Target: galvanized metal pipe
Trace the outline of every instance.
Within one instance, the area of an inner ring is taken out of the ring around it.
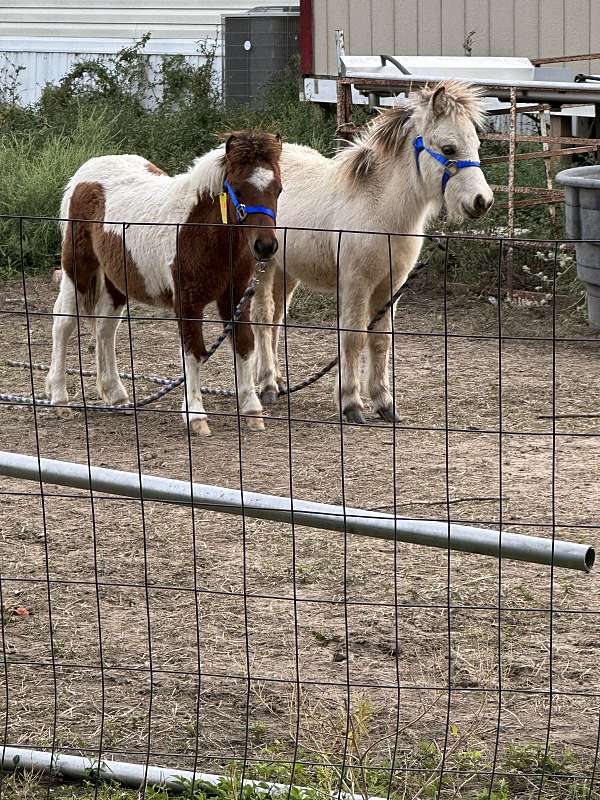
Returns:
[[[98,778],[103,781],[115,782],[124,786],[137,789],[146,786],[161,786],[175,792],[183,792],[193,781],[199,790],[202,784],[218,787],[219,783],[226,778],[219,775],[104,759],[100,761],[87,757],[33,750],[27,748],[7,746],[0,746],[0,771],[20,771],[40,773],[71,780]],[[272,796],[289,796],[290,784],[276,783],[262,780],[244,779],[244,786],[255,788],[257,793]],[[343,792],[338,796],[335,792],[335,800],[364,800],[363,796]],[[309,790],[303,787],[294,787],[301,796],[312,794],[315,790]],[[367,800],[382,800],[381,798],[371,797]]]
[[[183,790],[182,781],[192,781],[207,783],[216,786],[221,778],[213,774],[196,773],[185,770],[178,770],[119,761],[91,759],[87,757],[63,754],[32,750],[20,747],[2,746],[0,750],[0,766],[3,771],[11,771],[22,770],[26,772],[46,773],[69,780],[89,779],[96,776],[103,781],[113,781],[132,788],[138,788],[144,786],[163,786],[173,790]]]
[[[595,552],[591,546],[566,541],[456,524],[397,517],[384,513],[268,495],[232,489],[98,467],[49,459],[40,459],[40,465],[35,457],[0,450],[0,474],[12,477],[49,483],[122,496],[196,507],[212,511],[324,529],[371,537],[549,565],[588,572],[594,564]]]
[[[511,89],[515,87],[518,101],[547,102],[561,104],[571,103],[580,104],[600,103],[600,85],[571,82],[534,80],[529,81],[497,79],[473,78],[468,81],[484,88],[486,96],[491,96],[510,101]],[[342,60],[341,81],[353,84],[362,91],[365,87],[369,90],[376,91],[378,87],[388,89],[395,87],[409,87],[420,85],[432,85],[447,79],[448,75],[425,75],[413,74],[402,76],[391,71],[362,71],[346,66]]]

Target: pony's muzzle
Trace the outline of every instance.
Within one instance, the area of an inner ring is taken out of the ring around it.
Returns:
[[[485,215],[489,210],[493,204],[493,197],[490,193],[489,197],[482,194],[477,194],[474,200],[472,208],[470,210],[470,215],[474,218],[479,218]]]
[[[267,237],[260,236],[255,240],[254,249],[255,254],[259,260],[266,260],[272,258],[278,250],[278,241],[275,236]]]

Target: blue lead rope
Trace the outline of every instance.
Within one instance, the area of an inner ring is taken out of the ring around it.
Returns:
[[[276,214],[270,209],[263,206],[247,206],[239,202],[234,190],[228,180],[224,180],[224,188],[227,192],[236,210],[239,223],[243,222],[249,214],[264,214],[272,218],[276,224]]]
[[[456,175],[460,169],[471,167],[481,167],[480,161],[470,161],[464,160],[454,161],[446,157],[442,154],[429,148],[425,145],[420,135],[414,142],[417,165],[419,171],[419,159],[420,155],[424,150],[428,153],[445,168],[443,173],[441,186],[443,195],[445,191],[449,178]]]

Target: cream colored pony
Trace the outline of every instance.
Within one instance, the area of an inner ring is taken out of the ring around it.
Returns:
[[[285,143],[280,163],[284,190],[279,202],[278,225],[284,227],[329,230],[287,230],[284,262],[283,247],[258,286],[252,311],[255,324],[257,378],[264,404],[274,403],[281,380],[277,365],[278,336],[285,306],[299,282],[318,292],[334,294],[339,298],[339,324],[341,332],[341,396],[337,398],[346,421],[364,423],[364,408],[360,393],[360,357],[366,343],[368,347],[367,385],[373,411],[388,422],[397,418],[389,388],[388,365],[391,335],[365,332],[369,321],[404,282],[418,259],[427,222],[445,204],[449,215],[472,218],[483,216],[493,203],[493,195],[478,164],[479,139],[476,131],[483,119],[480,90],[458,81],[444,81],[434,88],[418,91],[396,108],[385,110],[369,123],[358,140],[329,160],[308,147]],[[391,312],[386,313],[374,330],[391,331]],[[390,237],[361,231],[403,234]],[[338,230],[358,231],[339,235]],[[285,262],[285,282],[282,271]]]

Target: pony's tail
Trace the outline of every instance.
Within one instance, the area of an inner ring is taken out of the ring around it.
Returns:
[[[59,225],[61,232],[61,238],[64,240],[67,230],[70,207],[70,203],[74,186],[74,180],[73,178],[67,183],[62,197],[60,209],[60,218]]]
[[[78,293],[81,300],[81,309],[85,315],[87,314],[91,317],[88,321],[94,330],[96,326],[96,321],[94,317],[94,313],[104,285],[104,277],[95,271],[84,294]]]

